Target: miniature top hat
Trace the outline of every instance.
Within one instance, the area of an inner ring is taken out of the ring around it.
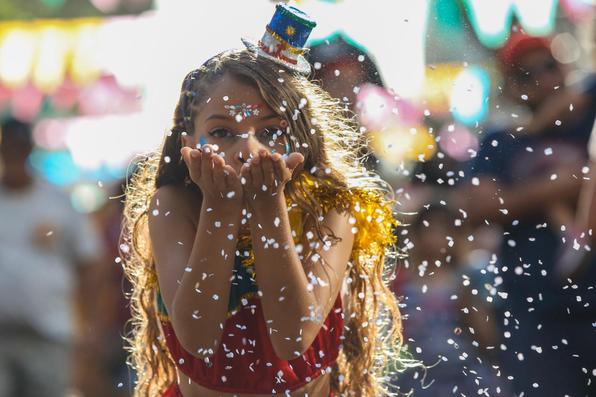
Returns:
[[[261,39],[256,43],[244,38],[241,39],[246,47],[256,52],[258,56],[263,56],[300,73],[305,74],[310,73],[310,66],[307,60],[302,56],[306,51],[304,46],[312,30],[316,26],[316,22],[309,17],[306,13],[294,7],[280,3],[276,5],[276,10]]]

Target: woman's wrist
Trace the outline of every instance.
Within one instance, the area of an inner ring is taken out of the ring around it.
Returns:
[[[253,212],[258,218],[264,215],[279,216],[279,214],[287,209],[285,198],[283,191],[274,195],[268,196],[266,198],[262,196],[248,202]]]
[[[202,204],[201,214],[215,215],[220,218],[224,218],[228,219],[232,218],[236,218],[240,216],[242,209],[242,203],[241,201],[225,199],[205,198],[204,196]]]

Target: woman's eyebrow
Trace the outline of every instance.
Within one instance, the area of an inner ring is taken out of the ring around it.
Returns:
[[[206,121],[213,120],[228,120],[232,118],[228,115],[214,114],[210,116],[206,119]]]

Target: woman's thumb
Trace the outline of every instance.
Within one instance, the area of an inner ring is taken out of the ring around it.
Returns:
[[[286,160],[286,166],[291,170],[293,170],[298,166],[304,161],[304,157],[302,154],[295,152],[289,154],[287,159]]]

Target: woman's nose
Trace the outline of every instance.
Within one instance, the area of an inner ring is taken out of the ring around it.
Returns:
[[[238,142],[236,150],[234,154],[234,158],[239,162],[244,163],[257,155],[260,148],[260,142],[256,138],[253,132],[246,132],[248,133],[242,134]]]

